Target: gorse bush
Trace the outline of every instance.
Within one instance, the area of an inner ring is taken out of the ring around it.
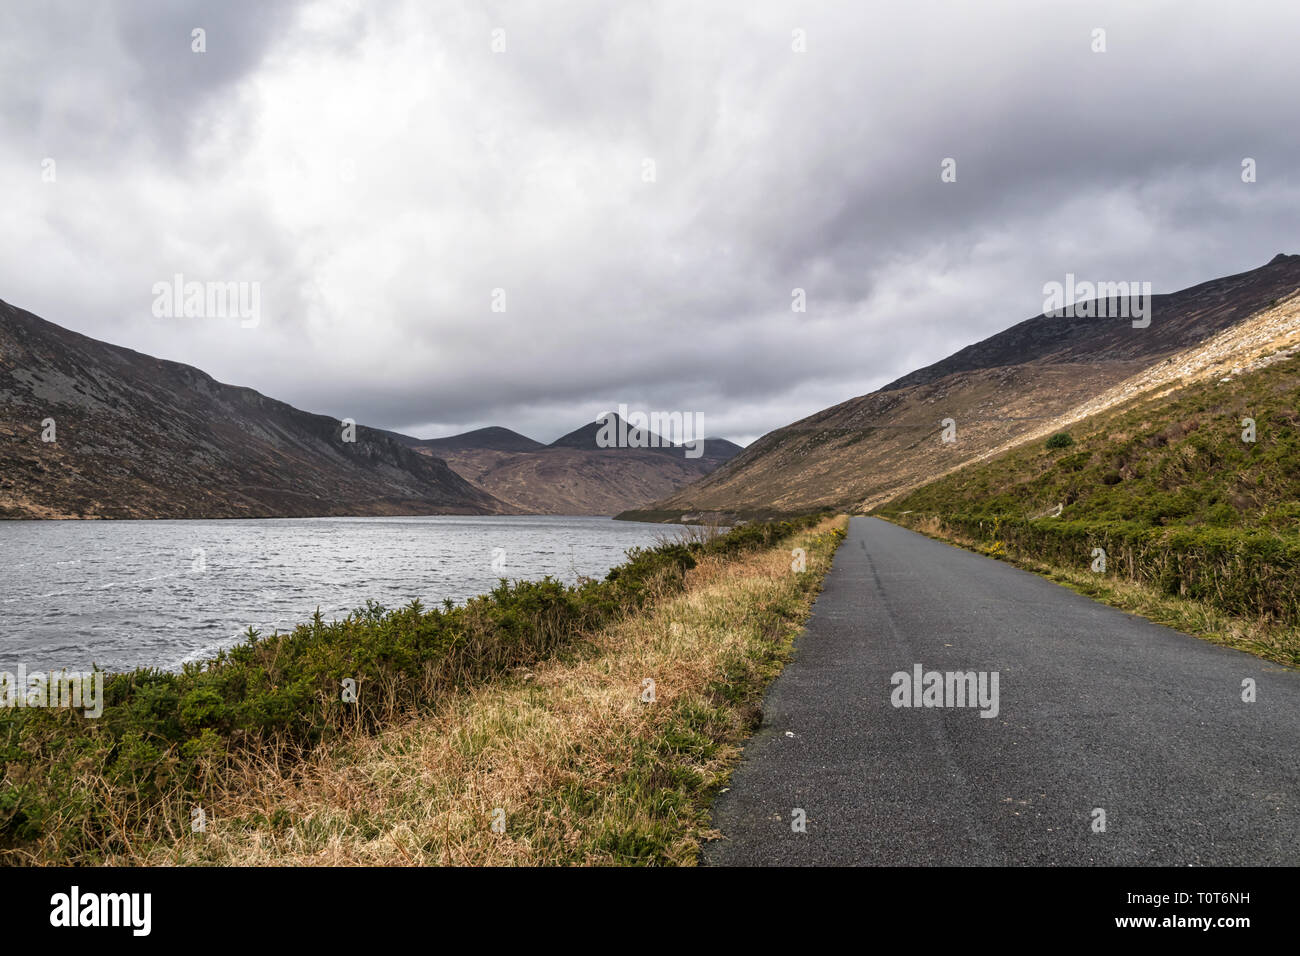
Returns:
[[[179,673],[146,668],[105,677],[103,715],[95,720],[68,709],[0,709],[0,845],[13,853],[37,838],[59,845],[55,855],[92,856],[115,851],[125,835],[176,824],[156,819],[156,807],[185,796],[199,803],[229,762],[250,751],[282,753],[287,760],[333,734],[371,731],[432,706],[449,690],[540,659],[571,638],[640,608],[656,596],[682,589],[686,573],[702,554],[731,555],[767,546],[820,520],[819,515],[786,522],[742,526],[708,541],[687,541],[628,551],[628,560],[601,580],[567,586],[553,579],[507,582],[459,607],[425,608],[418,601],[393,611],[371,602],[341,620],[326,622],[320,614],[287,633],[264,636],[251,629],[245,641]]]
[[[1059,449],[1069,447],[1075,443],[1073,439],[1068,433],[1062,432],[1053,435],[1047,439],[1046,448],[1051,449]]]

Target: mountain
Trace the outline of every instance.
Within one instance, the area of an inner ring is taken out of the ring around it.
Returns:
[[[614,514],[646,504],[706,475],[738,453],[741,447],[724,439],[706,437],[700,457],[687,458],[687,449],[652,436],[659,447],[600,448],[596,438],[603,424],[596,422],[581,426],[546,446],[503,428],[488,428],[440,439],[403,439],[420,453],[443,458],[451,468],[518,512],[552,514]],[[612,428],[619,428],[618,415],[613,416]]]
[[[419,454],[380,430],[355,426],[355,442],[345,442],[339,420],[301,411],[250,389],[221,384],[197,369],[91,339],[0,301],[0,516],[12,518],[165,518],[409,514],[489,514],[508,510],[504,504],[460,477],[440,459]],[[42,441],[52,419],[54,442]]]
[[[864,511],[929,480],[1097,410],[1099,401],[1119,402],[1143,381],[1150,386],[1155,370],[1171,376],[1180,366],[1179,357],[1256,319],[1255,344],[1269,345],[1269,318],[1300,286],[1300,255],[1280,255],[1260,268],[1152,298],[1150,325],[1138,329],[1130,317],[1092,318],[1038,315],[865,395],[843,402],[764,436],[709,476],[657,502],[639,516],[672,517],[705,511],[751,516],[828,507]]]
[[[591,450],[608,450],[600,445],[599,438],[603,429],[610,435],[618,433],[622,419],[615,413],[608,413],[608,427],[605,418],[582,426],[552,442],[549,448],[575,448]],[[688,451],[695,451],[682,444],[675,444],[652,431],[637,428],[628,424],[626,430],[630,445],[634,443],[644,449],[677,458],[689,458]],[[742,447],[726,439],[715,437],[704,437],[702,450],[696,458],[690,460],[711,463],[715,468],[743,451]]]
[[[497,426],[489,426],[445,438],[427,439],[415,439],[395,434],[393,436],[414,448],[425,448],[433,450],[450,452],[472,450],[488,450],[506,452],[521,452],[538,450],[547,447],[542,443],[506,428]]]

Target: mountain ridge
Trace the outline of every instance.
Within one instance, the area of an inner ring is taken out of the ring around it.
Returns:
[[[748,517],[832,507],[862,511],[976,458],[1045,428],[1114,387],[1274,307],[1300,289],[1300,256],[1281,254],[1263,266],[1153,297],[1150,327],[1134,328],[1129,318],[1060,318],[1041,315],[1022,321],[869,393],[836,404],[761,437],[711,475],[652,504],[644,514],[661,519],[693,513],[717,513]],[[942,441],[949,422],[952,442]]]
[[[0,516],[15,518],[97,517],[102,518],[297,517],[351,514],[496,514],[508,507],[458,475],[443,462],[420,455],[381,431],[358,424],[347,442],[342,421],[301,410],[246,387],[221,383],[199,369],[85,336],[0,300],[0,462]]]
[[[646,444],[623,447],[601,447],[596,440],[604,421],[596,421],[580,426],[549,444],[513,450],[474,438],[489,428],[433,440],[408,439],[418,452],[443,458],[455,471],[519,512],[551,514],[616,514],[647,503],[689,483],[714,470],[742,449],[726,439],[705,438],[700,456],[691,458],[683,445],[674,445],[657,436],[645,434]],[[617,434],[618,416],[614,412],[612,426]]]
[[[500,426],[488,426],[441,438],[419,439],[395,432],[388,433],[411,448],[442,449],[454,451],[470,449],[487,449],[499,451],[530,451],[548,447],[544,444],[511,429]]]

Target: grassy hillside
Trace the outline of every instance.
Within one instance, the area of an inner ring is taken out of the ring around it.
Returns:
[[[1027,444],[986,462],[974,464],[884,505],[881,514],[915,511],[1029,518],[1062,504],[1062,519],[1076,521],[1126,521],[1138,526],[1251,529],[1293,533],[1300,529],[1300,358],[1291,358],[1266,368],[1214,382],[1193,385],[1168,396],[1143,396],[1113,411],[1095,416],[1068,431],[1070,444],[1050,449],[1046,440]],[[1244,418],[1256,421],[1255,442],[1242,441]]]
[[[1286,631],[1265,641],[1265,656],[1300,664],[1300,437],[1300,358],[1276,356],[1271,364],[1220,379],[1195,383],[1168,393],[1157,390],[1075,424],[1064,436],[1034,441],[934,481],[877,509],[878,514],[1002,556],[1081,574],[1100,585],[1136,585],[1159,597],[1195,602],[1212,612]],[[1243,440],[1246,418],[1255,421],[1254,441]]]

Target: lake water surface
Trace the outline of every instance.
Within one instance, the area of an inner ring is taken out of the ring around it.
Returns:
[[[571,584],[578,575],[600,577],[623,560],[628,547],[652,545],[657,537],[673,532],[661,525],[617,521],[602,517],[514,516],[149,521],[0,521],[0,671],[12,671],[22,662],[29,672],[53,669],[88,670],[92,662],[112,672],[145,665],[173,669],[237,642],[250,624],[267,634],[305,622],[318,607],[327,619],[338,618],[370,599],[396,608],[417,598],[429,606],[448,598],[459,602],[492,589],[501,577],[536,580],[549,575]]]

